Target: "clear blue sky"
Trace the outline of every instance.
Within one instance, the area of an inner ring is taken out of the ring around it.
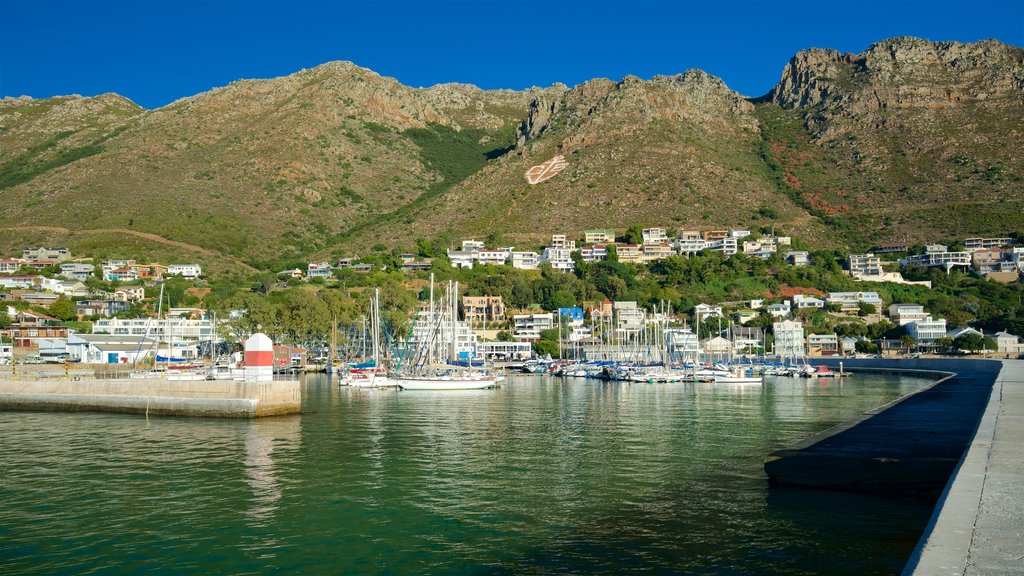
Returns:
[[[415,87],[445,82],[467,82],[486,88],[518,88],[562,82],[571,86],[596,76],[618,79],[629,73],[645,78],[699,68],[722,78],[731,87],[751,97],[766,93],[778,79],[786,62],[796,51],[809,47],[828,47],[858,53],[877,40],[906,34],[938,41],[994,38],[1018,46],[1024,45],[1024,0],[993,2],[945,2],[864,0],[852,2],[794,0],[775,2],[612,2],[507,1],[413,2],[244,1],[194,2],[184,0],[117,2],[90,0],[66,2],[0,0],[0,96],[119,93],[150,109],[239,79],[281,76],[331,60],[349,60]]]

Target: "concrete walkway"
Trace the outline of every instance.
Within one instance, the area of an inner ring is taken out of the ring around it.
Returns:
[[[1024,575],[1024,361],[1005,361],[975,435],[956,473],[939,502],[927,529],[903,575],[937,576],[946,575]]]

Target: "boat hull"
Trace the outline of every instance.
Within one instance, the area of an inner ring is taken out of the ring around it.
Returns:
[[[496,382],[494,378],[473,379],[445,378],[398,378],[391,381],[405,390],[459,390],[482,389],[490,388],[495,386]]]

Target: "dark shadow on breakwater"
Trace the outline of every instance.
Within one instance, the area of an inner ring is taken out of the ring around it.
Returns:
[[[908,397],[849,427],[829,431],[793,448],[774,452],[765,459],[765,471],[773,485],[787,485],[888,494],[921,494],[937,497],[950,478],[972,438],[989,399],[998,370],[989,372],[987,364],[974,365],[955,363],[940,363],[939,369],[956,369],[957,373],[922,391]]]

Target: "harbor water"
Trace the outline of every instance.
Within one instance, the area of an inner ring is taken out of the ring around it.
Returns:
[[[321,374],[308,377],[303,388],[303,414],[244,421],[88,413],[0,412],[0,574],[176,573],[255,574],[282,571],[316,574],[396,573],[436,574],[661,573],[704,574],[898,574],[927,522],[935,501],[769,487],[762,467],[764,456],[929,384],[927,379],[862,374],[844,380],[767,378],[764,385],[635,384],[533,376],[511,377],[497,390],[443,392],[345,389]]]

